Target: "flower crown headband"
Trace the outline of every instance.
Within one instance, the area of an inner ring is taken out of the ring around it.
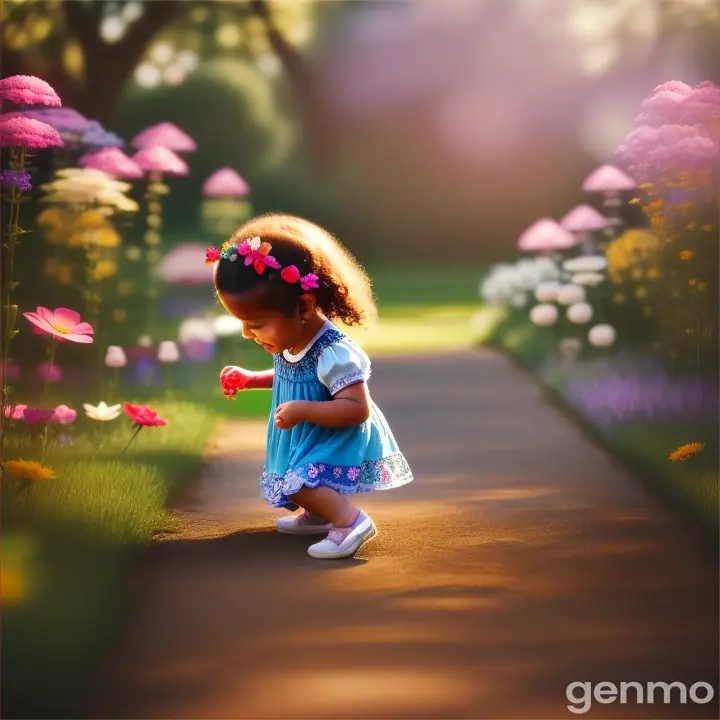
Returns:
[[[280,275],[283,280],[292,284],[299,282],[305,292],[319,287],[318,277],[314,272],[301,277],[299,270],[294,264],[283,268],[274,257],[269,254],[272,248],[271,243],[263,242],[259,236],[255,236],[240,243],[232,242],[225,242],[221,248],[209,247],[206,253],[205,265],[211,265],[222,259],[234,262],[244,255],[244,265],[248,266],[252,264],[257,274],[262,275],[267,267],[274,269],[281,269]]]

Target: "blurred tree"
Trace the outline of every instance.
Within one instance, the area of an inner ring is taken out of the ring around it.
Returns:
[[[18,0],[2,4],[2,75],[27,74],[39,76],[51,83],[63,99],[63,103],[102,123],[109,123],[115,115],[124,88],[158,41],[167,39],[165,46],[201,59],[226,54],[236,57],[254,58],[273,73],[275,64],[285,73],[313,159],[320,165],[327,156],[323,145],[312,72],[306,59],[298,47],[305,45],[313,36],[315,8],[312,2],[270,3],[266,0],[222,0],[218,2],[183,2],[179,0],[153,0],[149,2],[102,0],[87,2],[80,0],[37,0],[28,3]],[[183,81],[181,67],[169,69],[168,83]],[[150,64],[149,73],[160,72]]]

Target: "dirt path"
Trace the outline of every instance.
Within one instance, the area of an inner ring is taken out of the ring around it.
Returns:
[[[565,689],[570,682],[684,682],[718,682],[718,569],[679,523],[652,499],[612,460],[585,440],[572,423],[544,401],[537,387],[496,354],[478,353],[451,357],[377,361],[371,386],[415,472],[417,481],[401,489],[363,498],[381,533],[352,561],[315,561],[305,553],[310,540],[273,533],[276,514],[261,501],[256,477],[263,458],[264,423],[228,423],[215,441],[206,475],[181,504],[187,530],[156,545],[135,576],[127,633],[101,680],[90,712],[94,718],[352,719],[407,718],[572,718]],[[631,688],[627,704],[591,702],[590,718],[717,718],[718,704],[663,704],[661,690],[652,704],[637,704]]]

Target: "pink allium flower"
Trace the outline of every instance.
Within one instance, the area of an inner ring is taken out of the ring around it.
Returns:
[[[43,105],[57,107],[61,106],[61,100],[53,88],[46,82],[37,77],[28,75],[15,75],[0,80],[0,97],[16,104],[35,105]]]
[[[583,183],[582,188],[585,192],[615,192],[633,189],[637,187],[636,181],[617,168],[611,165],[603,165],[587,176]]]
[[[23,419],[29,424],[46,423],[50,421],[53,415],[53,411],[43,408],[29,407],[25,407],[23,414]]]
[[[203,193],[205,196],[218,197],[244,197],[248,195],[250,190],[248,184],[236,171],[228,167],[220,169],[211,175],[205,182],[203,186]]]
[[[17,420],[24,419],[24,412],[27,406],[23,404],[19,404],[15,406],[7,405],[6,404],[4,412],[5,417],[9,419],[11,418]]]
[[[13,113],[11,117],[5,116],[0,116],[0,146],[21,146],[33,149],[38,149],[50,147],[63,147],[64,143],[58,132],[51,126],[40,121]]]
[[[50,419],[50,421],[57,422],[62,425],[68,425],[75,421],[77,415],[77,411],[65,405],[59,405],[54,410]]]
[[[91,336],[95,331],[88,322],[82,322],[79,313],[67,308],[58,308],[54,312],[44,307],[38,307],[36,313],[30,312],[23,313],[26,318],[40,330],[41,334],[48,334],[59,340],[86,344],[94,342]]]
[[[142,169],[129,157],[119,149],[115,147],[108,147],[96,152],[84,155],[77,163],[83,167],[99,170],[117,178],[138,178],[142,177],[143,173]]]
[[[165,147],[148,147],[137,152],[132,159],[142,170],[149,172],[156,172],[174,175],[189,175],[189,169],[186,163],[171,150]]]
[[[43,380],[54,383],[59,381],[62,377],[62,371],[58,365],[47,362],[42,362],[37,367],[37,375]]]
[[[140,149],[162,147],[177,152],[191,152],[196,150],[196,143],[192,138],[179,128],[173,124],[168,122],[163,122],[145,129],[141,132],[133,139],[131,144],[135,147]]]

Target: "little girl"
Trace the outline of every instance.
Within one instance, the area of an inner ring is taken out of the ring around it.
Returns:
[[[242,321],[244,338],[253,340],[274,356],[274,370],[251,372],[235,366],[225,367],[220,375],[223,389],[230,398],[241,389],[272,389],[272,407],[268,430],[266,460],[260,482],[263,496],[272,507],[305,512],[278,520],[277,531],[297,535],[327,534],[326,538],[310,546],[308,552],[313,558],[330,559],[350,557],[378,532],[372,519],[347,499],[349,495],[397,487],[412,481],[412,473],[384,417],[369,395],[370,358],[330,321],[338,320],[348,325],[367,325],[377,314],[368,278],[350,254],[328,233],[309,221],[281,213],[255,218],[241,228],[219,249],[209,248],[205,262],[214,265],[214,282],[218,298],[227,311]]]

